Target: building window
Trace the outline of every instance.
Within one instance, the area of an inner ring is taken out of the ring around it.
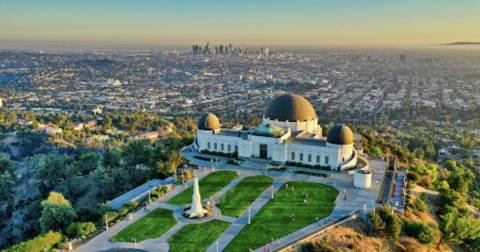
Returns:
[[[214,143],[214,149],[217,150],[217,143]]]
[[[228,152],[231,152],[231,146],[232,145],[228,144],[227,149]]]
[[[329,164],[329,157],[327,156],[325,156],[325,164]]]
[[[295,152],[291,152],[291,159],[294,160],[295,160]]]
[[[207,142],[207,148],[210,149],[211,147],[211,146],[210,142]]]
[[[303,161],[303,153],[300,153],[299,156],[299,160],[302,161]]]
[[[308,162],[311,162],[312,158],[311,154],[308,154]]]
[[[235,145],[235,152],[238,153],[238,145]]]
[[[225,150],[224,149],[224,145],[225,144],[221,143],[221,151]]]
[[[316,162],[318,163],[322,162],[320,160],[320,155],[317,155],[316,158]]]

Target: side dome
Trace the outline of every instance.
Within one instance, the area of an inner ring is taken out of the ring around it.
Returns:
[[[340,145],[344,145],[353,144],[354,139],[353,134],[351,130],[348,126],[341,124],[336,124],[328,133],[327,138],[327,142],[330,143]]]
[[[220,123],[218,118],[215,114],[211,113],[207,113],[203,115],[202,115],[199,120],[198,123],[198,128],[202,130],[216,130],[220,129]]]
[[[293,122],[298,121],[307,121],[312,120],[318,118],[315,110],[308,100],[301,96],[288,93],[280,96],[274,99],[270,104],[265,111],[265,117],[266,117],[272,120],[287,121]]]

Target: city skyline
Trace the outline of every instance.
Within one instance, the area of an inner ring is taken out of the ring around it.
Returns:
[[[451,1],[419,1],[383,2],[374,0],[360,1],[345,0],[332,2],[302,1],[293,3],[289,1],[263,1],[259,3],[250,1],[235,2],[205,1],[195,1],[187,0],[171,2],[160,2],[143,0],[139,2],[119,1],[104,1],[100,3],[91,1],[73,2],[51,1],[1,1],[0,6],[0,47],[32,47],[46,45],[82,47],[175,47],[188,49],[191,44],[206,41],[214,43],[231,43],[254,46],[289,47],[315,47],[358,46],[362,47],[381,46],[405,47],[435,45],[459,41],[480,42],[480,35],[476,30],[480,21],[480,2],[471,0]]]

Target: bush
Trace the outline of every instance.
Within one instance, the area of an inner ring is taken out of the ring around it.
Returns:
[[[393,213],[390,207],[383,207],[379,209],[378,213],[381,218],[385,223],[385,234],[390,237],[397,240],[401,232],[402,226],[401,220]]]
[[[432,180],[430,176],[426,175],[422,176],[419,182],[417,183],[421,186],[427,188],[432,188]]]
[[[51,231],[47,233],[36,237],[31,240],[23,242],[17,245],[11,247],[2,251],[3,252],[24,252],[26,251],[31,252],[35,252],[50,251],[54,247],[61,242],[63,238],[61,232],[53,232]]]
[[[161,197],[162,193],[155,190],[156,191],[151,191],[150,196],[152,200],[153,201]]]
[[[127,207],[123,207],[119,209],[118,212],[118,216],[122,217],[127,215],[129,213],[129,209]]]
[[[385,223],[378,213],[373,213],[373,212],[369,214],[369,218],[371,222],[372,226],[372,229],[378,232],[383,232],[385,228]]]
[[[419,174],[415,172],[411,171],[409,173],[408,171],[407,177],[408,181],[411,181],[413,183],[417,183],[421,178]]]
[[[96,232],[96,228],[93,222],[83,222],[79,223],[77,222],[70,224],[70,225],[67,230],[67,234],[71,237],[77,237],[83,239],[87,238],[92,233]]]
[[[106,216],[106,218],[108,223],[109,223],[116,220],[118,217],[118,213],[113,211],[110,211],[106,213],[107,218]]]
[[[124,205],[124,207],[128,208],[130,211],[136,208],[139,204],[139,203],[133,200],[132,201],[126,202]]]
[[[188,180],[192,179],[194,175],[192,171],[184,170],[183,174],[184,178],[184,180]]]
[[[428,244],[433,242],[436,238],[435,232],[433,228],[425,223],[421,222],[405,221],[402,227],[404,232],[408,235],[415,238],[420,242],[424,244]]]

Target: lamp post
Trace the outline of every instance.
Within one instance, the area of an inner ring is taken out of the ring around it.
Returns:
[[[107,214],[105,214],[105,220],[106,230],[109,230],[109,228]]]
[[[216,245],[216,252],[219,252],[219,243],[217,240]]]
[[[271,199],[274,199],[274,189],[272,184],[271,189]]]
[[[251,207],[249,207],[248,210],[248,224],[251,224]]]

